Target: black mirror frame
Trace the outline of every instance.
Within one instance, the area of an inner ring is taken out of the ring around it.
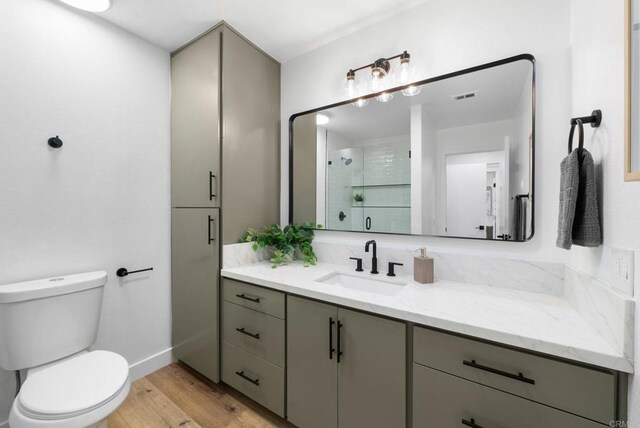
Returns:
[[[405,234],[386,232],[354,231],[342,231],[352,233],[371,233],[387,235],[410,236],[425,236],[439,238],[447,238],[477,240],[479,241],[521,243],[531,241],[535,234],[535,152],[536,133],[535,129],[536,107],[536,75],[535,58],[531,53],[518,55],[442,75],[389,89],[384,92],[395,92],[400,91],[410,86],[420,86],[492,68],[523,60],[531,61],[532,67],[532,122],[531,145],[531,181],[530,185],[531,193],[530,197],[531,203],[531,234],[523,240],[516,241],[512,240],[488,239],[458,236]],[[293,176],[294,172],[293,157],[294,144],[293,137],[293,121],[298,117],[318,112],[352,103],[358,99],[368,99],[376,97],[381,93],[373,93],[367,95],[294,114],[289,119],[289,152],[288,209],[288,223],[293,224]]]

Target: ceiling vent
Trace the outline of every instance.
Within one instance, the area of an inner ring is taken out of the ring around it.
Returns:
[[[452,96],[453,100],[455,101],[459,101],[476,97],[478,93],[478,90],[475,91],[466,93]]]

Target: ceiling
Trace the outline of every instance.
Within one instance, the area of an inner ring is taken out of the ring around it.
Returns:
[[[113,0],[112,9],[98,15],[102,18],[170,51],[174,50],[223,20],[229,24],[277,60],[283,62],[372,24],[424,3],[429,0],[332,0],[312,1],[290,0]]]

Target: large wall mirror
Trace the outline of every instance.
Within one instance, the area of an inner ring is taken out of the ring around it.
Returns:
[[[416,83],[421,92],[412,96],[404,96],[401,89],[391,90],[384,103],[374,93],[364,102],[345,102],[294,115],[290,121],[290,222],[317,222],[329,230],[425,235],[492,240],[527,241],[534,233],[533,187],[535,87],[534,80],[534,58],[530,55],[521,55]]]
[[[640,0],[627,0],[626,5],[626,38],[626,116],[625,171],[625,181],[635,181],[640,180],[640,58]]]

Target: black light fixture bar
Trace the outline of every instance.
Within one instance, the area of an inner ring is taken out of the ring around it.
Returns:
[[[406,60],[410,59],[410,54],[406,51],[401,53],[390,57],[385,58],[381,58],[377,60],[372,63],[368,64],[355,68],[348,70],[347,77],[351,76],[355,76],[355,73],[364,69],[380,66],[388,72],[389,66],[389,61],[399,58],[402,60]]]

